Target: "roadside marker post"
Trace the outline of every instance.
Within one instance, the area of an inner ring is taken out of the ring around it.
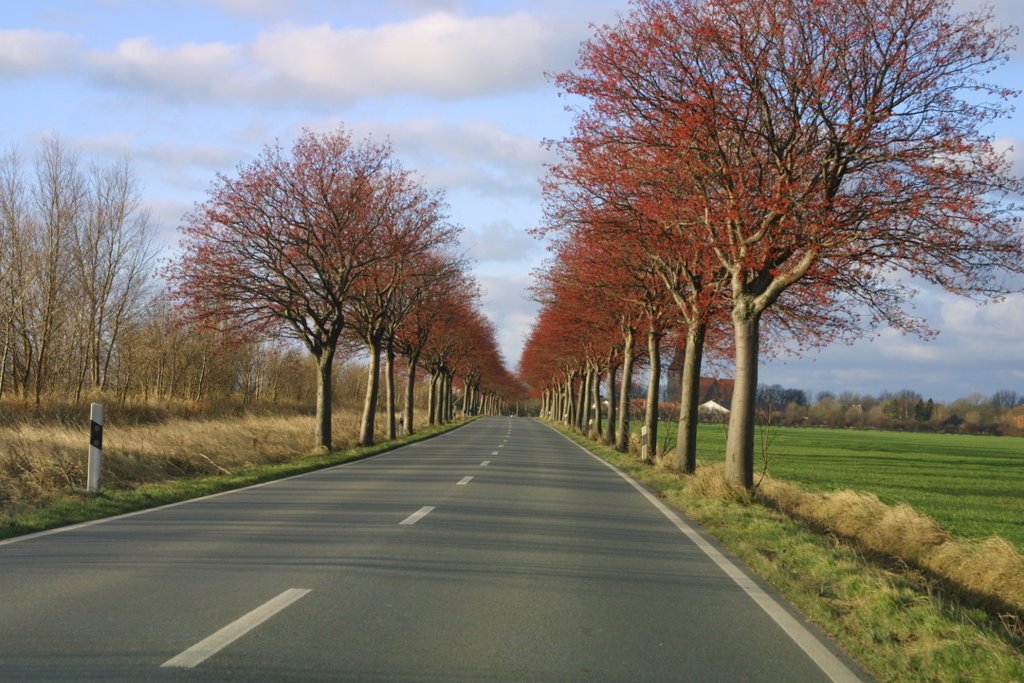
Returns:
[[[98,403],[92,403],[90,410],[90,440],[87,473],[87,492],[92,493],[99,493],[101,480],[102,464],[103,410],[103,405]]]

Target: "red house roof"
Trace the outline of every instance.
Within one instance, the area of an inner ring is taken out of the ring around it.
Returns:
[[[698,396],[698,403],[702,404],[708,401],[714,401],[726,408],[730,407],[734,388],[735,381],[722,379],[701,377],[700,382]]]

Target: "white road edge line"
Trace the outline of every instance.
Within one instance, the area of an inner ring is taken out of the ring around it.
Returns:
[[[546,425],[568,441],[616,473],[638,491],[696,545],[765,612],[780,626],[783,630],[834,683],[862,683],[861,679],[851,670],[808,630],[734,563],[706,540],[662,501],[625,473],[551,427]]]
[[[310,592],[311,589],[294,589],[289,589],[214,633],[161,665],[162,668],[193,668],[235,641]]]
[[[414,513],[410,515],[398,525],[413,525],[434,510],[436,506],[424,506]]]
[[[467,476],[462,478],[458,483],[457,481],[457,485],[463,486],[468,484],[474,477],[472,476]]]

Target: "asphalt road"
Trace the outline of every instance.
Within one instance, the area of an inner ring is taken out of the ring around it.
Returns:
[[[806,627],[798,614],[737,569],[727,556],[617,473],[545,425],[527,418],[483,418],[449,434],[357,463],[70,530],[0,543],[0,680],[88,680],[617,681],[858,681],[854,666],[833,656],[834,646]]]

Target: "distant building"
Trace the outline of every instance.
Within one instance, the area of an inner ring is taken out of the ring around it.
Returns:
[[[698,393],[698,405],[703,406],[710,401],[716,404],[728,414],[733,394],[735,381],[731,379],[724,379],[701,377]],[[667,364],[665,390],[665,396],[668,401],[679,401],[681,393],[681,383],[685,350],[685,339],[682,339],[676,348],[672,350],[672,360]]]
[[[709,400],[699,405],[699,414],[702,419],[715,420],[722,419],[730,413],[730,410],[713,400]]]
[[[729,379],[707,378],[701,377],[698,393],[698,404],[702,406],[711,401],[727,412],[730,407],[734,389],[735,380]]]

